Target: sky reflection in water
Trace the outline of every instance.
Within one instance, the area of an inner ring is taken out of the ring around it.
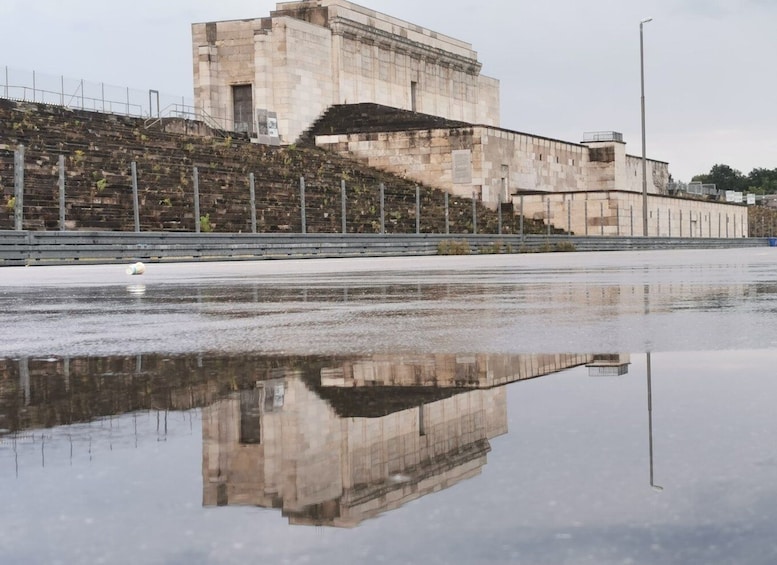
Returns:
[[[651,483],[646,354],[621,355],[627,374],[594,377],[593,355],[284,357],[161,356],[69,359],[69,390],[62,385],[64,360],[28,360],[29,388],[5,382],[2,413],[16,415],[0,446],[0,483],[5,511],[0,536],[2,563],[56,562],[236,563],[251,560],[359,563],[365,561],[455,563],[622,563],[772,563],[777,550],[772,527],[777,516],[777,452],[773,439],[777,413],[773,410],[775,354],[772,350],[650,354],[654,488]],[[4,361],[6,371],[19,372],[18,361]],[[35,417],[58,425],[42,429]],[[500,386],[500,378],[521,380]]]
[[[774,367],[777,360],[776,269],[772,250],[737,250],[733,252],[601,254],[225,265],[151,265],[144,277],[126,278],[122,266],[3,271],[0,281],[0,381],[0,563],[32,563],[366,563],[746,563],[776,563],[777,463]]]

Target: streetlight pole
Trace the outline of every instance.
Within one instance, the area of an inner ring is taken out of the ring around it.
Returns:
[[[644,53],[643,30],[643,25],[653,20],[651,18],[647,18],[640,21],[640,60],[641,82],[641,122],[642,144],[642,197],[643,203],[643,236],[647,237],[648,233],[648,210],[647,187],[646,145],[645,122],[645,100],[644,77]]]

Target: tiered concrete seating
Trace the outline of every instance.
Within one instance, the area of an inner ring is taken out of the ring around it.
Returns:
[[[299,178],[305,176],[306,188],[307,231],[311,233],[341,232],[341,180],[346,180],[348,232],[377,233],[380,227],[379,185],[384,183],[386,229],[387,233],[411,233],[415,231],[415,183],[307,146],[273,147],[254,144],[241,137],[200,136],[171,133],[164,122],[148,129],[142,119],[0,99],[0,229],[13,229],[13,211],[7,204],[14,192],[13,153],[19,143],[25,146],[24,228],[34,230],[59,230],[58,156],[65,155],[66,173],[66,217],[68,229],[133,231],[134,225],[132,202],[131,162],[137,162],[141,231],[193,231],[195,227],[193,167],[199,168],[200,217],[207,217],[213,232],[251,232],[249,185],[249,172],[255,175],[258,232],[301,232]],[[421,231],[425,233],[445,233],[444,196],[440,190],[421,186]],[[450,232],[467,233],[472,231],[472,200],[450,197]],[[478,233],[497,233],[497,213],[478,205]],[[504,233],[518,233],[518,218],[504,216]],[[365,108],[362,128],[381,117],[369,116],[370,108]],[[525,222],[526,232],[543,230],[539,223]],[[394,125],[411,127],[405,118]]]

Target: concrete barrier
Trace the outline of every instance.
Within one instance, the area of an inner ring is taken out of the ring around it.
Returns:
[[[203,234],[168,232],[80,232],[0,231],[0,266],[19,266],[97,263],[249,260],[304,258],[357,257],[364,256],[439,255],[447,245],[448,252],[477,254],[570,251],[610,251],[664,249],[706,249],[769,246],[769,238],[693,238],[545,236],[442,234],[230,234]]]

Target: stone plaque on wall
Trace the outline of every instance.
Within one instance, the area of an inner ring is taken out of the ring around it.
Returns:
[[[452,153],[452,182],[455,184],[471,184],[472,180],[472,159],[471,150],[454,150]]]
[[[265,144],[276,145],[280,144],[278,128],[278,120],[276,112],[271,112],[265,109],[256,109],[257,123],[257,135],[256,139],[258,143]]]

